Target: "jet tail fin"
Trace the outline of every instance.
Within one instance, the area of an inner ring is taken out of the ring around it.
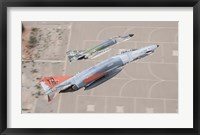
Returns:
[[[66,80],[74,76],[50,76],[48,77],[43,77],[40,81],[40,82],[42,86],[45,91],[50,89],[51,88],[52,88]]]
[[[48,102],[51,102],[54,97],[56,96],[55,92],[53,92],[53,94],[47,94],[48,92],[48,91],[52,89],[52,88],[43,82],[40,82],[41,86],[42,86],[43,90],[45,93],[45,95],[46,93],[48,97]]]
[[[60,84],[62,82],[72,77],[73,76],[53,76],[49,77],[43,77],[40,81],[40,83],[42,87],[45,94],[48,95],[48,102],[52,101],[52,100],[59,92],[60,91],[56,91],[55,87],[54,89],[55,86]]]
[[[42,87],[44,92],[46,93],[52,88],[46,84],[44,84],[46,83],[41,81],[40,83]]]

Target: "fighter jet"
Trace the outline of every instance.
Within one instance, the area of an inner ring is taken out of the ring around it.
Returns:
[[[159,47],[159,45],[151,45],[146,47],[138,49],[129,50],[121,53],[105,60],[87,69],[86,69],[79,73],[73,76],[60,76],[44,77],[40,82],[40,83],[43,88],[46,95],[48,95],[48,100],[49,102],[59,93],[73,92],[78,90],[82,88],[85,88],[85,90],[88,90],[93,88],[97,86],[110,79],[116,75],[122,70],[125,65],[133,61],[140,59],[153,53],[155,49]]]
[[[77,50],[73,51],[70,51],[66,52],[68,58],[70,62],[70,63],[76,61],[76,60],[80,60],[92,58],[95,58],[107,52],[111,49],[110,47],[114,45],[122,42],[125,41],[129,40],[134,34],[130,34],[121,36],[113,37],[103,42],[96,46],[86,50],[76,51]]]

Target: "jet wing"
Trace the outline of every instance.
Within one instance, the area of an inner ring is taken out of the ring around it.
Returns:
[[[117,66],[115,67],[114,67],[104,72],[98,73],[91,76],[83,80],[83,81],[85,84],[89,84],[99,79],[100,78],[101,78],[109,74],[111,74],[116,71],[118,70],[116,69],[121,69]]]
[[[94,80],[88,84],[86,85],[85,90],[87,90],[95,87],[110,79],[119,73],[122,69],[122,67],[118,67],[116,68],[112,68],[114,69],[107,71],[109,72],[105,72],[107,73],[103,75],[95,80]]]
[[[106,74],[108,72],[100,72],[102,73],[98,73],[91,76],[83,80],[84,83],[87,84],[88,84],[98,79]]]

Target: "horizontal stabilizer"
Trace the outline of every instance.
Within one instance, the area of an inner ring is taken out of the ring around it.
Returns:
[[[50,94],[48,94],[48,102],[50,102],[57,96],[58,92],[54,92]]]
[[[48,102],[51,102],[54,97],[54,95],[52,96],[48,95]]]
[[[72,50],[74,51],[70,51],[66,52],[66,54],[70,62],[74,61],[80,58],[81,57],[85,56],[81,54],[84,50],[76,51],[78,50]]]

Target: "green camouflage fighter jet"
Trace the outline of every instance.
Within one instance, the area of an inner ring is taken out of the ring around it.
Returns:
[[[70,62],[73,62],[77,60],[89,59],[90,58],[95,58],[107,52],[111,49],[110,47],[121,42],[129,40],[134,34],[126,34],[128,35],[114,37],[107,40],[92,48],[86,50],[82,50],[78,51],[77,50],[71,51],[66,52],[68,58]]]

